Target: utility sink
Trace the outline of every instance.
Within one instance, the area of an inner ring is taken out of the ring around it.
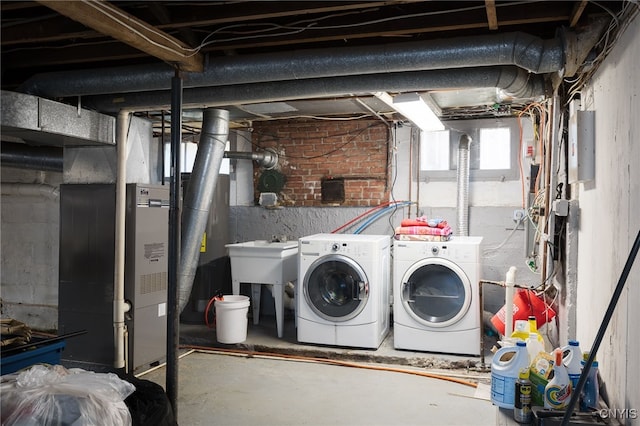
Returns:
[[[282,337],[284,287],[286,283],[297,281],[298,269],[298,241],[288,242],[271,242],[264,240],[258,240],[235,244],[227,244],[231,265],[232,284],[233,294],[238,295],[240,291],[240,283],[252,283],[252,293],[251,297],[254,319],[254,324],[258,324],[259,318],[260,295],[261,285],[272,285],[271,290],[275,302],[278,336]]]

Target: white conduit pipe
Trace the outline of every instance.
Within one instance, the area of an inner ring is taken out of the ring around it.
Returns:
[[[517,269],[515,266],[511,266],[506,275],[505,296],[505,329],[504,340],[510,339],[513,332],[513,301],[515,286],[515,280]]]
[[[117,133],[116,137],[117,157],[116,198],[115,248],[114,285],[113,315],[114,337],[114,367],[119,369],[126,367],[125,358],[125,314],[131,307],[124,301],[125,285],[125,230],[126,208],[126,175],[127,141],[130,117],[130,110],[121,110],[117,117]]]

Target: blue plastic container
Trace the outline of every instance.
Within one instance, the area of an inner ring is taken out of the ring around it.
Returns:
[[[0,363],[1,375],[10,374],[33,365],[42,363],[51,365],[60,364],[61,354],[66,344],[63,340],[47,344],[37,345],[31,349],[27,349],[22,352],[6,356],[2,356]]]

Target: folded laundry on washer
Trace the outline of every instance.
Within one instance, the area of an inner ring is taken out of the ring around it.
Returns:
[[[406,235],[430,235],[443,236],[450,235],[452,232],[451,226],[447,226],[443,228],[436,228],[421,226],[411,226],[403,227],[405,226],[400,226],[395,228],[395,234]]]
[[[399,241],[412,241],[441,242],[445,242],[451,240],[451,235],[420,235],[398,234],[394,234],[394,238]]]
[[[426,226],[434,228],[440,228],[442,229],[449,225],[448,224],[447,221],[439,218],[433,219],[429,219],[425,216],[421,216],[423,217],[419,217],[412,219],[403,219],[400,226],[404,227],[417,226]]]

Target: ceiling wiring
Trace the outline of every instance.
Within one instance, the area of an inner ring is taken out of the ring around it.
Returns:
[[[131,20],[131,17],[105,2],[96,3],[88,0],[81,0],[82,2],[98,11],[126,28],[146,41],[155,46],[162,49],[185,58],[192,56],[184,53],[184,51],[193,52],[193,49],[186,47],[180,42],[169,36],[163,32],[153,29],[153,27],[147,27],[152,33],[162,38],[181,50],[176,50],[155,41],[150,38],[145,34],[139,31],[123,20]],[[118,14],[121,18],[114,16]]]
[[[432,11],[395,16],[347,24],[325,26],[317,25],[318,21],[333,17],[335,14],[310,20],[298,21],[298,23],[303,22],[311,22],[310,24],[302,27],[297,27],[295,23],[282,25],[274,23],[271,24],[273,28],[291,29],[297,31],[292,33],[283,33],[266,35],[268,37],[276,37],[300,33],[309,30],[324,30],[343,29],[390,22],[400,20],[433,16],[478,10],[484,10],[486,5],[482,5],[451,9]],[[216,40],[208,40],[208,37],[237,25],[220,28],[210,33],[196,49],[199,50],[211,44],[245,40],[258,37],[265,37],[265,35],[253,35],[244,37],[239,37]],[[532,2],[518,1],[513,2],[496,4],[496,7],[502,7],[515,6]],[[270,28],[264,31],[271,31]]]

